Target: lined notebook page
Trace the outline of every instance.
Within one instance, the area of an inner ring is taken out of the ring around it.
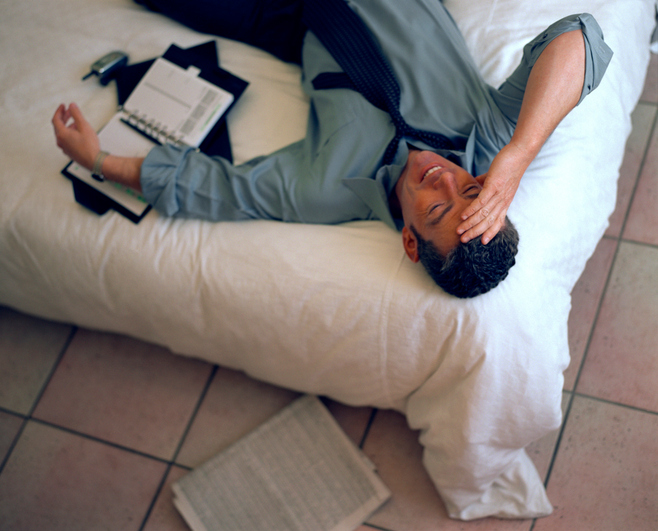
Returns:
[[[251,433],[174,484],[174,503],[193,531],[227,531],[352,531],[360,525],[390,497],[390,493],[374,471],[373,465],[347,436],[317,397],[305,396],[294,402]]]
[[[143,125],[145,129],[163,132],[174,137],[182,143],[197,148],[208,133],[234,100],[233,94],[199,77],[199,70],[195,67],[183,68],[162,58],[157,58],[123,105],[125,112],[131,115]]]

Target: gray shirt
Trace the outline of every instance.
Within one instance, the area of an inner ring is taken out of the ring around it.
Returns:
[[[226,220],[266,219],[310,223],[334,224],[354,220],[379,219],[394,227],[400,223],[391,216],[388,201],[408,157],[407,141],[402,139],[393,163],[387,166],[382,164],[385,149],[396,133],[387,113],[376,108],[357,92],[349,89],[314,90],[312,81],[319,73],[343,71],[313,34],[308,31],[303,48],[303,87],[310,97],[310,110],[306,138],[269,155],[235,166],[220,157],[210,158],[191,149],[182,149],[170,145],[154,148],[145,159],[141,173],[141,183],[145,197],[157,210],[166,215],[219,221]],[[462,166],[474,175],[485,173],[497,152],[510,141],[519,114],[527,80],[533,65],[546,46],[560,34],[577,29],[583,30],[586,48],[586,71],[581,100],[599,84],[612,55],[594,18],[588,14],[570,16],[555,23],[525,46],[520,65],[501,87],[495,89],[484,82],[453,19],[438,0],[417,0],[410,2],[395,0],[349,0],[349,4],[372,30],[392,66],[401,87],[401,113],[412,127],[441,133],[452,139],[458,150],[437,152],[458,157]],[[421,142],[413,141],[414,148],[432,149]]]

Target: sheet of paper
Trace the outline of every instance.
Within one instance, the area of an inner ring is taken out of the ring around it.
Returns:
[[[189,146],[198,147],[210,130],[224,113],[233,101],[234,97],[231,93],[209,82],[198,76],[199,69],[192,67],[186,70],[162,58],[157,58],[124,104],[124,109],[149,128],[164,132],[172,137]]]
[[[345,434],[318,398],[305,395],[248,435],[174,484],[175,504],[193,531],[209,531],[219,529],[225,531],[264,530],[310,531],[352,531],[360,525],[390,497],[390,493],[374,471],[373,465]]]

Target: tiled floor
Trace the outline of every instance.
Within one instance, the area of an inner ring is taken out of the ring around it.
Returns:
[[[158,347],[131,339],[54,324],[0,308],[0,531],[65,530],[182,530],[186,528],[171,504],[170,483],[253,428],[296,397],[294,393],[254,381],[238,373],[172,355]],[[402,416],[393,412],[350,408],[329,401],[330,409],[350,436],[362,445],[393,492],[393,498],[359,530],[417,531],[469,529],[559,531],[655,531],[658,527],[658,114],[658,56],[653,56],[646,89],[634,116],[634,126],[622,172],[617,213],[574,292],[570,324],[572,363],[566,374],[563,429],[536,443],[528,450],[547,482],[549,496],[555,507],[554,515],[534,522],[489,519],[468,523],[450,521],[421,464],[417,434],[408,429]]]

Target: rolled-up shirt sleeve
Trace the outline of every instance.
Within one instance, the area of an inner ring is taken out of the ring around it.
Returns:
[[[292,197],[292,182],[288,177],[291,173],[299,172],[303,156],[295,144],[274,156],[258,158],[236,167],[222,157],[209,157],[191,148],[182,148],[170,145],[155,147],[148,155],[142,165],[140,181],[144,197],[158,211],[167,216],[191,218],[218,221],[222,220],[231,221],[257,219],[296,220],[298,213]]]
[[[373,216],[371,207],[342,182],[344,177],[359,175],[359,169],[374,164],[367,161],[368,157],[378,157],[381,142],[375,142],[376,150],[361,149],[355,137],[364,137],[365,122],[350,129],[353,134],[340,134],[341,128],[322,141],[322,149],[316,149],[310,140],[302,140],[267,156],[258,157],[236,167],[222,157],[210,157],[190,148],[183,149],[169,145],[153,148],[142,164],[140,181],[145,199],[159,212],[166,216],[200,219],[210,221],[232,221],[260,219],[295,222],[332,224],[359,219],[369,219]]]
[[[580,98],[578,104],[599,85],[612,57],[613,52],[604,41],[603,33],[600,27],[592,15],[585,13],[566,17],[553,24],[524,47],[522,59],[519,65],[506,81],[497,90],[493,92],[493,96],[498,106],[508,119],[516,123],[519,114],[529,75],[536,61],[547,46],[557,37],[570,31],[582,30],[586,52],[586,64],[584,81]]]

